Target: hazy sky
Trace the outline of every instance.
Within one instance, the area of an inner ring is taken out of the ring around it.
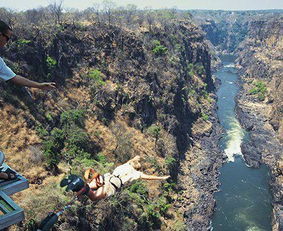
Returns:
[[[143,9],[144,7],[161,8],[170,8],[175,7],[179,9],[194,9],[233,10],[247,10],[270,9],[283,9],[283,0],[111,0],[118,5],[123,6],[129,4],[134,4]],[[9,8],[15,10],[24,10],[29,9],[36,8],[40,6],[46,6],[50,4],[55,2],[55,0],[0,0],[0,7]],[[68,8],[76,8],[81,10],[92,6],[96,3],[100,3],[102,0],[63,0],[63,7]]]

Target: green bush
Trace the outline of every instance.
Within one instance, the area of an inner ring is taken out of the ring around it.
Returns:
[[[47,66],[51,69],[52,69],[57,65],[57,61],[53,58],[49,56],[47,56],[46,60]]]
[[[49,135],[48,131],[41,125],[36,125],[36,131],[39,136],[39,137],[43,138]]]
[[[168,203],[167,199],[163,196],[161,197],[159,197],[157,207],[159,211],[162,216],[165,216],[168,210],[171,206],[172,205]]]
[[[60,118],[60,123],[58,127],[55,127],[49,132],[41,126],[38,126],[37,130],[40,136],[45,140],[43,143],[43,152],[46,158],[47,165],[55,169],[57,165],[62,159],[66,161],[72,161],[76,158],[84,159],[91,158],[91,154],[87,151],[91,150],[91,142],[88,135],[84,130],[84,126],[85,112],[82,110],[69,110],[61,113]],[[48,117],[53,118],[50,114]]]
[[[88,72],[87,77],[93,80],[96,86],[101,86],[105,85],[105,82],[102,77],[103,77],[103,76],[102,72],[97,69],[92,69]]]
[[[51,135],[43,142],[43,152],[46,159],[46,161],[49,167],[54,168],[56,167],[59,162],[61,158],[61,154],[60,156],[61,151],[64,147],[65,134],[63,130],[56,128],[55,128],[51,131]]]
[[[150,125],[152,126],[148,127],[147,132],[149,134],[155,138],[156,140],[158,139],[160,135],[161,129],[158,125]]]
[[[95,158],[98,162],[104,165],[105,164],[107,164],[107,160],[106,156],[100,153],[98,153]]]
[[[31,43],[31,40],[20,39],[16,41],[18,47],[25,46],[27,44]]]
[[[165,163],[168,168],[172,167],[176,162],[176,159],[173,157],[169,156],[165,158]]]
[[[177,183],[171,183],[165,182],[164,184],[163,182],[163,187],[166,192],[170,192],[175,191],[177,185],[175,184]]]
[[[209,117],[206,113],[201,112],[201,118],[206,121],[210,118]]]
[[[153,43],[153,47],[152,49],[153,53],[157,56],[161,56],[167,53],[168,49],[165,46],[161,45],[160,41],[156,40],[153,40],[152,45]]]
[[[194,67],[195,72],[199,75],[203,75],[205,73],[205,69],[202,63],[196,63]]]
[[[195,64],[191,63],[187,65],[187,71],[190,76],[193,76],[195,74],[194,69],[194,65]]]
[[[73,147],[75,146],[81,149],[85,149],[88,145],[89,141],[89,137],[87,133],[82,129],[75,126],[73,126],[71,127],[66,132],[67,139],[66,142],[66,147]]]
[[[45,116],[47,120],[51,122],[52,120],[53,122],[53,117],[51,113],[46,113]]]
[[[73,124],[74,124],[82,128],[84,127],[85,113],[85,111],[84,110],[80,110],[74,109],[76,110],[70,110],[66,111],[61,114],[60,119],[61,125],[69,127],[70,126]]]
[[[249,93],[251,95],[257,95],[258,99],[262,101],[264,100],[267,92],[267,88],[265,83],[261,81],[258,81],[253,84],[255,87],[250,90]]]
[[[144,184],[144,182],[140,181],[136,181],[129,187],[129,191],[133,193],[139,194],[139,196],[141,196],[145,198],[148,196],[148,190]]]
[[[195,96],[196,94],[196,90],[194,89],[190,89],[192,88],[188,89],[188,93],[187,91],[189,97]]]

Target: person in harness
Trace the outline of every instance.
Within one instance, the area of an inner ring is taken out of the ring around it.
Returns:
[[[85,171],[84,178],[86,181],[86,183],[79,177],[75,175],[71,175],[68,179],[63,179],[61,182],[61,187],[67,186],[66,190],[76,192],[77,196],[86,195],[93,201],[100,200],[113,195],[127,182],[131,182],[138,179],[151,180],[166,180],[171,176],[163,176],[147,175],[142,172],[137,170],[141,167],[140,160],[140,156],[136,156],[124,164],[119,166],[115,168],[112,174],[108,173],[101,175],[93,169],[88,169]]]

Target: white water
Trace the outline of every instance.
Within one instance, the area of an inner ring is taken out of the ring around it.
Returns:
[[[235,67],[235,64],[233,63],[228,64],[224,65],[224,67],[233,68]]]
[[[238,121],[235,117],[231,117],[229,120],[229,124],[230,128],[227,132],[227,146],[225,150],[224,151],[227,156],[227,161],[232,161],[232,163],[235,159],[234,156],[236,155],[240,155],[242,156],[241,148],[241,144],[244,137],[244,132],[240,125]]]

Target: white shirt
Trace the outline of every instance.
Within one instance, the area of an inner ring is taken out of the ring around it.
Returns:
[[[0,58],[0,78],[5,81],[9,80],[16,76],[16,74],[9,68],[1,57]]]

